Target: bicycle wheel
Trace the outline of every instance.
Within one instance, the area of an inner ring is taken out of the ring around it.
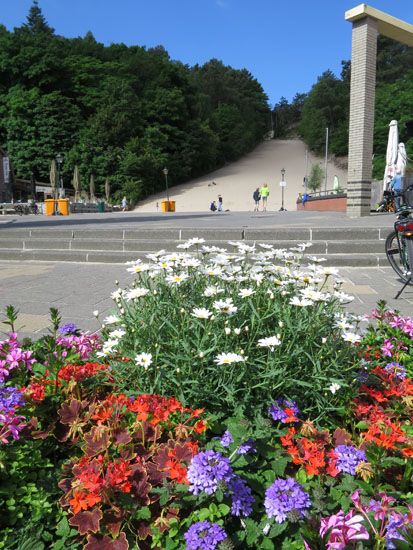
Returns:
[[[400,235],[400,249],[399,247],[399,243],[396,232],[392,231],[388,236],[385,243],[385,250],[388,261],[393,269],[403,281],[407,281],[409,278],[408,271],[409,273],[409,268],[407,256],[406,241],[403,236]]]

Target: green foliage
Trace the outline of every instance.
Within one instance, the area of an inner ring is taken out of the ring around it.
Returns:
[[[163,47],[147,49],[142,47],[117,44],[106,47],[96,41],[90,32],[82,38],[68,39],[56,35],[48,25],[36,2],[30,10],[27,23],[9,33],[3,26],[0,30],[0,145],[10,153],[16,176],[27,179],[33,174],[39,180],[48,181],[51,160],[59,152],[64,154],[63,175],[65,185],[69,186],[75,165],[79,165],[83,189],[87,190],[90,173],[95,174],[97,195],[103,194],[105,178],[110,178],[112,191],[118,198],[126,194],[131,203],[165,187],[161,168],[168,165],[170,185],[198,176],[238,157],[250,150],[261,140],[269,125],[267,98],[260,84],[245,70],[235,70],[216,60],[192,68],[170,59]]]
[[[374,151],[374,177],[381,179],[383,175],[388,135],[388,125],[391,120],[396,119],[399,123],[400,141],[405,142],[408,156],[413,156],[413,136],[407,137],[405,122],[412,120],[413,104],[413,80],[412,75],[413,49],[380,35],[378,42],[377,67],[377,82],[375,116]],[[299,127],[299,133],[311,149],[318,153],[323,152],[325,140],[325,128],[330,127],[330,152],[337,156],[348,155],[348,122],[349,112],[351,63],[345,60],[342,64],[341,78],[337,78],[331,71],[323,73],[307,95],[302,106]],[[278,109],[282,117],[291,111],[293,104],[279,102]],[[293,123],[287,115],[287,127]]]
[[[308,187],[310,191],[315,192],[319,191],[321,187],[323,180],[324,176],[324,172],[320,165],[319,164],[315,164],[313,165],[312,165],[308,181]]]

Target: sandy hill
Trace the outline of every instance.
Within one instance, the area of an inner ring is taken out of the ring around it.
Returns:
[[[237,161],[197,179],[170,188],[170,199],[176,201],[176,209],[180,212],[195,212],[208,210],[210,202],[217,199],[219,193],[223,196],[224,208],[233,211],[249,211],[253,210],[252,192],[266,181],[270,188],[270,195],[268,205],[268,210],[278,210],[281,205],[281,189],[279,185],[282,167],[286,170],[285,179],[287,183],[285,190],[285,207],[289,210],[296,210],[295,202],[299,192],[303,192],[303,180],[306,162],[305,157],[306,145],[300,140],[272,140],[261,143],[254,151]],[[165,199],[165,193],[158,193],[139,203],[135,210],[142,212],[153,212],[160,208],[160,202]],[[338,175],[341,187],[346,187],[347,172],[329,163],[328,170],[328,189],[332,189],[334,175]],[[317,162],[324,166],[324,160],[309,154],[308,173],[312,164]]]

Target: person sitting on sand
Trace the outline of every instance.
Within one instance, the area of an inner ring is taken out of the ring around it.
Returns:
[[[212,201],[210,205],[210,210],[213,212],[215,212],[217,209],[215,201]]]

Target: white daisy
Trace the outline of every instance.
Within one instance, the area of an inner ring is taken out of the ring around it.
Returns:
[[[132,273],[136,273],[136,274],[144,272],[149,270],[150,268],[151,270],[151,266],[148,264],[138,263],[140,264],[136,264],[127,269],[128,272]]]
[[[214,296],[225,292],[224,290],[214,286],[208,286],[204,291],[203,296],[208,297]]]
[[[215,363],[219,365],[231,364],[245,361],[245,358],[241,355],[234,353],[220,353],[214,360]]]
[[[115,339],[120,340],[126,333],[127,332],[123,329],[120,328],[113,330],[109,333],[109,337],[112,339]]]
[[[225,300],[218,300],[213,303],[214,308],[222,313],[231,314],[236,313],[238,309],[235,305],[234,307],[233,300],[229,298]]]
[[[120,322],[120,318],[118,316],[114,315],[110,315],[104,319],[104,324],[106,325],[118,323]]]
[[[238,295],[242,298],[247,298],[253,295],[256,292],[251,288],[243,288],[245,289],[241,289]]]
[[[346,303],[350,302],[354,300],[354,296],[349,295],[343,292],[335,291],[333,294],[334,297],[338,299],[340,303]]]
[[[142,353],[135,356],[135,363],[139,366],[143,366],[146,370],[152,363],[152,354],[148,353]]]
[[[361,341],[361,336],[355,333],[351,332],[343,332],[341,336],[342,336],[343,340],[347,341],[353,344],[357,343]]]
[[[179,285],[187,279],[188,279],[188,275],[184,273],[178,273],[180,274],[167,275],[166,280],[169,284],[174,285]]]
[[[341,387],[340,385],[336,383],[332,383],[328,388],[330,392],[334,395]]]
[[[205,308],[194,308],[192,313],[190,314],[193,316],[199,319],[208,319],[212,316],[212,312]]]
[[[289,303],[292,305],[298,306],[301,307],[305,307],[313,305],[314,303],[313,301],[305,298],[300,299],[298,296],[294,296],[290,301]]]
[[[150,292],[149,289],[144,288],[140,287],[136,287],[126,292],[126,299],[128,302],[145,296]]]
[[[275,347],[280,345],[281,344],[281,340],[276,336],[272,336],[264,338],[258,340],[258,347],[263,347],[270,348],[272,352],[273,351]]]
[[[97,352],[97,356],[102,357],[104,357],[110,354],[116,347],[119,343],[119,339],[107,339],[103,344],[101,350]]]

